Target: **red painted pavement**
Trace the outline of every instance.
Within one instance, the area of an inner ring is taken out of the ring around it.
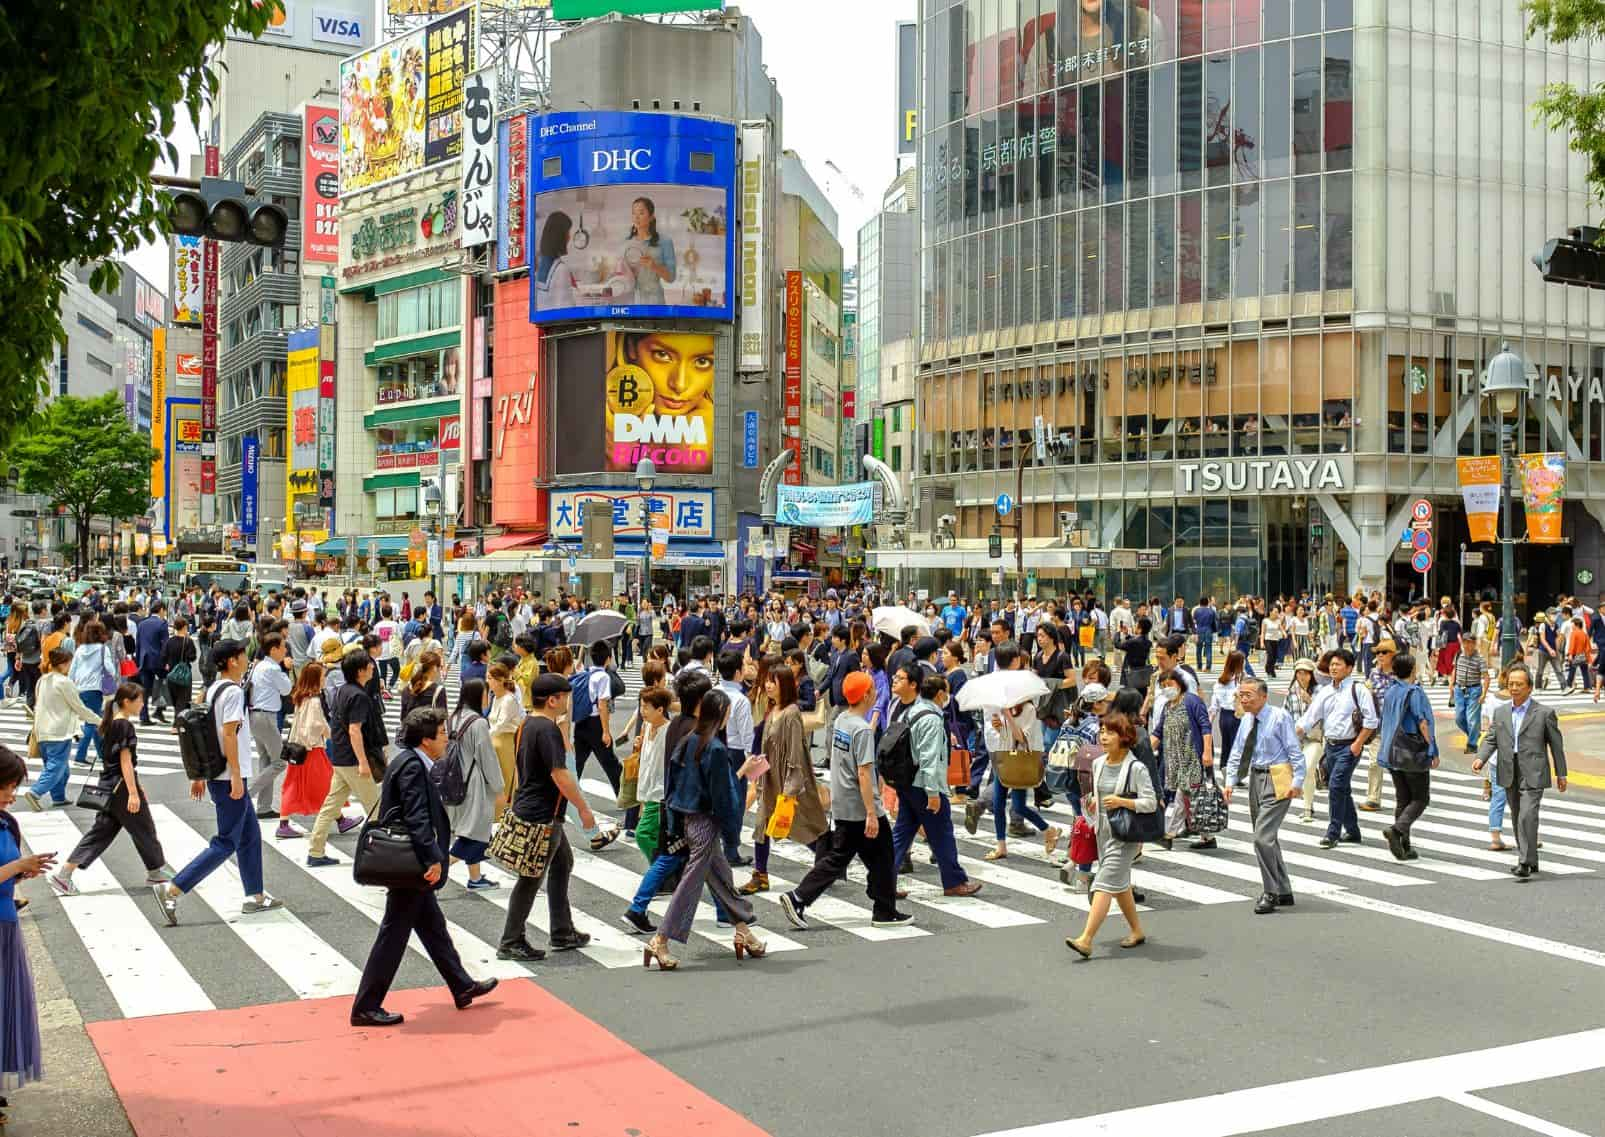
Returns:
[[[350,999],[342,998],[94,1023],[88,1029],[139,1137],[491,1137],[767,1137],[763,1130],[684,1081],[529,980],[505,981],[486,999],[459,1013],[442,987],[391,993],[386,1008],[408,1016],[401,1027],[357,1030],[349,1026]]]

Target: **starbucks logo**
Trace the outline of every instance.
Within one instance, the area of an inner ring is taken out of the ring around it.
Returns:
[[[1418,364],[1411,364],[1408,377],[1410,393],[1417,395],[1423,393],[1427,386],[1428,379],[1425,369]]]
[[[1579,585],[1586,586],[1591,584],[1594,580],[1594,573],[1590,570],[1585,568],[1580,570],[1576,574],[1576,578]]]

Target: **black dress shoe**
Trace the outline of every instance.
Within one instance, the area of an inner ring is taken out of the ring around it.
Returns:
[[[497,959],[527,962],[534,962],[544,960],[546,954],[544,950],[536,948],[526,942],[498,948],[497,953]]]
[[[1341,837],[1339,843],[1349,843],[1358,845],[1362,843],[1362,838],[1358,835]]]
[[[1387,826],[1382,832],[1391,853],[1398,860],[1406,860],[1406,852],[1402,834],[1392,826]]]
[[[1276,899],[1279,907],[1291,907],[1295,905],[1295,898],[1293,894],[1279,894]]]
[[[898,874],[912,874],[914,871],[914,866],[910,855],[905,855],[898,868]]]
[[[1318,841],[1318,846],[1323,849],[1329,849],[1334,848],[1337,842],[1333,838],[1327,837],[1323,837]]]
[[[259,811],[256,815],[257,819],[268,820],[272,820],[280,818],[280,814],[277,810],[267,809],[269,810]]]
[[[1254,914],[1270,914],[1275,912],[1280,904],[1278,899],[1274,894],[1265,893],[1260,896],[1254,907]]]
[[[1196,850],[1212,850],[1217,848],[1217,840],[1213,837],[1206,837],[1190,843],[1189,848]]]
[[[732,867],[743,867],[753,864],[752,859],[744,856],[739,853],[732,857],[727,857],[727,863]]]
[[[350,1024],[354,1027],[384,1027],[400,1025],[404,1020],[403,1014],[389,1012],[381,1008],[375,1011],[353,1011],[350,1016]]]
[[[636,911],[628,908],[622,916],[623,921],[637,933],[644,934],[650,934],[656,931],[656,927],[651,921],[646,913]]]
[[[1530,879],[1533,873],[1532,867],[1524,864],[1518,866],[1513,870],[1516,878],[1523,881]]]
[[[469,989],[454,997],[456,1008],[460,1010],[468,1008],[475,999],[487,995],[497,987],[499,980],[494,977],[475,982]]]

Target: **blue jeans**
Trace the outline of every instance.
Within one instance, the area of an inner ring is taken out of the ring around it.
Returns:
[[[252,897],[263,892],[261,835],[248,784],[238,801],[230,797],[230,782],[226,779],[206,782],[214,807],[217,832],[206,847],[178,872],[171,883],[186,894],[232,856],[236,857],[245,896]]]
[[[82,736],[77,747],[73,761],[83,763],[89,746],[92,740],[97,754],[104,763],[105,757],[99,741],[98,726],[85,722]],[[97,689],[89,691],[80,690],[79,695],[88,709],[98,712],[103,708],[105,696]]]
[[[68,760],[71,747],[71,740],[47,741],[39,743],[44,765],[42,772],[30,791],[41,797],[48,795],[57,804],[65,803],[68,780]]]
[[[1482,708],[1480,700],[1481,686],[1457,686],[1454,690],[1454,715],[1456,727],[1466,734],[1468,748],[1475,748],[1479,744]]]
[[[1195,668],[1213,671],[1213,651],[1214,637],[1213,633],[1199,633],[1195,647]]]
[[[682,869],[688,859],[685,854],[664,854],[656,857],[643,876],[637,891],[629,906],[630,911],[644,915],[662,883]],[[709,890],[713,897],[717,918],[722,921],[729,922],[729,916],[716,894]]]
[[[929,808],[927,791],[918,787],[898,787],[899,810],[892,832],[894,865],[901,865],[911,846],[916,831],[923,827],[929,845],[938,865],[942,888],[951,888],[965,883],[969,879],[958,862],[958,853],[952,825],[950,798],[941,794],[939,807],[935,812]]]
[[[1326,743],[1325,758],[1328,764],[1329,824],[1326,834],[1327,839],[1336,840],[1345,833],[1352,838],[1360,838],[1360,829],[1350,783],[1358,758],[1350,749],[1353,740],[1343,741],[1330,741]]]
[[[1008,790],[1000,780],[995,779],[993,785],[993,809],[996,840],[1001,841],[1005,839],[1009,812],[1031,823],[1040,831],[1046,831],[1047,824],[1034,808],[1028,798],[1028,791],[1023,789]],[[1005,810],[1006,796],[1011,810]]]
[[[1491,781],[1491,794],[1488,813],[1488,827],[1491,833],[1501,831],[1507,804],[1507,791],[1496,781]],[[1484,772],[1492,778],[1493,770],[1490,766]]]

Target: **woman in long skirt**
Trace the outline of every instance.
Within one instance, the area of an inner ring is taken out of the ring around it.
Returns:
[[[19,826],[9,812],[0,813],[0,1089],[8,1091],[43,1078],[41,1045],[33,980],[17,918],[14,894],[15,881],[39,876],[52,867],[53,854],[38,853],[22,856]],[[22,760],[8,748],[0,744],[0,810],[9,810],[27,773]],[[6,1099],[0,1096],[0,1108],[7,1105]],[[6,1119],[0,1113],[0,1125]]]

